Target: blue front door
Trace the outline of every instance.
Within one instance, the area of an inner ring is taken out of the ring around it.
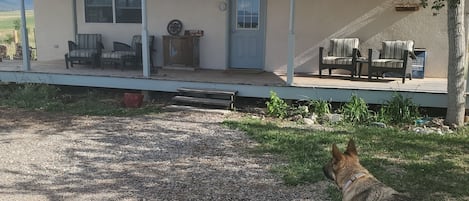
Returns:
[[[264,65],[265,51],[265,24],[266,0],[232,0],[230,8],[230,27],[231,31],[230,40],[230,68],[263,69]]]

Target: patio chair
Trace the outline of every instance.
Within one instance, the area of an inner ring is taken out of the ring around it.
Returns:
[[[407,78],[408,76],[411,81],[412,77],[411,59],[416,59],[416,56],[413,51],[414,49],[414,41],[410,40],[403,41],[401,40],[395,40],[391,41],[382,41],[382,50],[380,50],[380,54],[378,59],[373,59],[373,50],[369,48],[368,61],[368,79],[371,80],[374,74],[377,78],[382,77],[386,73],[391,73],[397,76],[402,77],[402,83],[405,83],[406,76]]]
[[[356,66],[358,57],[360,57],[360,53],[358,49],[359,43],[359,38],[344,38],[340,39],[330,39],[330,45],[328,51],[327,56],[323,56],[324,47],[320,47],[319,52],[319,74],[322,78],[322,69],[329,69],[329,77],[331,74],[333,69],[342,69],[347,70],[351,72],[351,78],[356,74]]]
[[[99,58],[101,51],[104,47],[102,43],[102,39],[101,34],[77,34],[76,37],[75,42],[71,41],[68,41],[69,52],[65,56],[66,68],[69,69],[69,62],[71,67],[73,67],[73,64],[82,64],[91,63],[94,68],[99,64]]]
[[[133,63],[137,65],[141,65],[142,59],[142,39],[141,35],[133,35],[130,45],[124,43],[113,41],[113,50],[109,51],[103,52],[101,56],[101,66],[105,63],[111,63],[115,65],[120,64],[122,71],[126,63]],[[148,40],[150,53],[150,66],[153,66],[153,60],[151,56],[152,52],[154,51],[153,46],[154,40],[154,36],[149,36]]]

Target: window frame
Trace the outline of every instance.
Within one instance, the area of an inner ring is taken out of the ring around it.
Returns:
[[[86,3],[89,1],[85,0],[84,1],[84,17],[85,23],[114,23],[114,19],[115,19],[113,8],[114,8],[114,0],[111,0],[111,4],[110,6],[102,5],[90,5]],[[109,17],[111,17],[111,20],[109,21],[88,21],[88,15],[86,14],[90,11],[87,9],[95,7],[93,8],[111,8],[111,13],[113,14]]]
[[[125,22],[125,19],[123,23],[122,20],[118,20],[117,11],[117,5],[116,1],[118,0],[111,0],[111,6],[93,6],[96,7],[106,7],[106,8],[110,7],[112,11],[112,17],[111,21],[101,21],[103,22],[97,21],[88,21],[88,16],[87,18],[88,12],[88,7],[94,7],[87,4],[87,0],[85,0],[83,1],[84,7],[84,18],[85,23],[101,23],[110,24],[108,23],[115,24],[141,24],[142,22],[142,20],[141,15],[140,15],[139,20],[132,22]],[[140,3],[140,13],[142,12],[142,6]],[[133,8],[133,9],[137,10],[138,9],[137,7]]]
[[[238,11],[239,5],[241,0],[236,0],[236,6],[235,10],[236,14],[236,30],[243,30],[248,31],[250,30],[255,31],[259,30],[262,22],[260,20],[261,5],[260,0],[257,0],[259,4],[258,3],[257,18],[257,25],[255,28],[249,27],[251,28],[241,27],[239,25],[239,20],[238,20],[240,16]],[[252,20],[253,16],[253,15],[250,15],[251,19],[251,27],[253,22]],[[244,14],[244,19],[246,19],[247,14]],[[246,21],[244,21],[244,25],[246,25]],[[245,9],[244,11],[246,11]]]
[[[141,24],[142,22],[141,14],[142,12],[142,8],[141,1],[137,1],[140,6],[141,7],[128,6],[118,7],[117,2],[118,0],[113,0],[114,4],[114,8],[115,18],[114,17],[115,23],[128,23]],[[129,19],[121,20],[123,19],[118,19],[118,9],[125,10],[139,10],[140,14],[137,18],[137,21],[134,21],[128,22]],[[130,0],[123,0],[128,2]]]

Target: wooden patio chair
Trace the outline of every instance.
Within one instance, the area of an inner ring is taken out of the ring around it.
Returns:
[[[368,59],[368,79],[371,80],[374,74],[377,78],[382,77],[386,73],[391,73],[398,76],[402,77],[402,83],[405,83],[406,76],[407,78],[408,76],[411,81],[412,77],[411,59],[416,59],[416,55],[414,53],[414,41],[410,40],[394,40],[390,41],[382,41],[382,48],[378,59],[373,59],[373,50],[369,48]]]
[[[82,64],[91,63],[94,68],[99,64],[99,58],[101,51],[104,47],[102,43],[102,39],[101,34],[77,34],[76,37],[75,42],[71,41],[68,41],[69,52],[65,56],[66,68],[69,69],[69,62],[71,67],[73,67],[73,64]]]
[[[328,51],[327,56],[323,56],[324,47],[320,47],[319,52],[319,74],[322,78],[322,69],[329,69],[329,77],[331,74],[333,69],[342,69],[347,70],[351,72],[351,78],[356,74],[356,66],[358,57],[360,57],[360,53],[358,49],[359,43],[359,38],[343,38],[339,39],[330,39],[330,45]]]
[[[104,52],[101,55],[101,66],[105,63],[111,63],[115,65],[120,65],[122,70],[127,62],[133,63],[137,65],[141,65],[142,59],[142,39],[141,35],[134,35],[130,44],[131,45],[120,42],[113,41],[113,50]],[[154,36],[149,36],[148,40],[150,53],[150,66],[153,66],[153,60],[151,55],[154,50],[153,46],[154,42]]]

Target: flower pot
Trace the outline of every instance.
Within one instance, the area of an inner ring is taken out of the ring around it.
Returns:
[[[124,93],[124,103],[125,107],[130,108],[138,108],[142,106],[144,95],[139,93]]]

